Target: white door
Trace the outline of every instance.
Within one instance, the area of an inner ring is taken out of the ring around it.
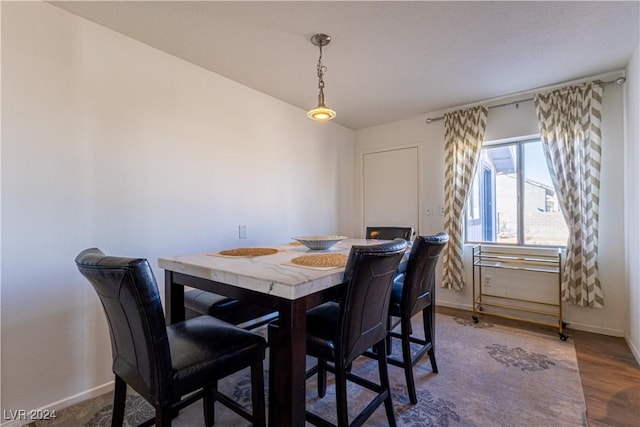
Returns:
[[[419,190],[419,151],[417,146],[367,153],[363,154],[363,230],[368,226],[412,226],[415,232],[419,232],[420,203]]]

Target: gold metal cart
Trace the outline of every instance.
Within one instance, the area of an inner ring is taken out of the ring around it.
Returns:
[[[562,275],[561,253],[560,249],[545,249],[539,253],[532,250],[483,245],[475,245],[473,249],[473,321],[478,323],[478,312],[486,314],[538,324],[557,327],[560,339],[564,341],[568,338],[564,333],[565,324],[562,318],[561,289]],[[556,275],[558,280],[557,300],[552,302],[544,301],[534,298],[523,298],[505,295],[499,295],[483,287],[483,269],[503,269],[552,274]]]

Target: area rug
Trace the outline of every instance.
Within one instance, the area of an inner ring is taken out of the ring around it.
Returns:
[[[586,426],[585,404],[574,347],[571,340],[562,341],[552,332],[545,333],[513,328],[482,322],[475,324],[469,319],[437,314],[436,327],[436,355],[439,373],[433,375],[428,358],[424,357],[414,369],[418,398],[418,405],[410,405],[407,395],[403,371],[398,367],[389,366],[396,417],[399,426],[415,427],[432,426],[503,426],[507,427],[530,426],[541,427]],[[38,424],[38,426],[110,426],[112,405],[110,393],[58,412],[56,421]],[[327,394],[322,400],[317,397],[315,379],[307,380],[307,409],[335,422],[335,398],[332,376],[329,375]],[[250,383],[248,370],[237,373],[220,383],[220,388],[250,408]],[[139,395],[128,395],[125,426],[135,425],[154,414],[152,409]],[[197,403],[180,412],[173,425],[180,427],[204,426],[202,404]],[[348,395],[351,418],[364,407],[372,394],[354,384],[349,384]],[[218,404],[216,410],[216,427],[245,426],[250,424]],[[354,364],[353,371],[377,382],[377,362],[361,357]],[[382,406],[364,425],[375,427],[388,425]],[[413,323],[418,330],[422,322],[417,316]],[[399,354],[399,347],[394,345],[394,353]]]

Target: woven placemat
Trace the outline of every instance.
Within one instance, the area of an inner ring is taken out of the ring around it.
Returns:
[[[270,255],[274,254],[278,252],[278,250],[273,248],[264,248],[257,247],[253,248],[239,248],[219,251],[219,255],[232,256],[245,257]]]
[[[323,254],[305,255],[291,259],[291,263],[302,266],[309,267],[320,267],[324,268],[331,267],[344,267],[347,262],[348,256],[344,254],[330,253]]]

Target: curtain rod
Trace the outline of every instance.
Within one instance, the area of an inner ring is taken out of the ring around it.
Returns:
[[[520,103],[531,102],[535,98],[531,97],[529,98],[523,99],[501,104],[493,105],[489,106],[488,109],[491,109],[515,105],[517,109]],[[610,81],[606,81],[601,83],[602,86],[607,86],[615,84],[616,85],[621,85],[626,82],[626,77],[620,77]],[[445,116],[441,116],[433,118],[427,118],[426,121],[427,124],[431,124],[433,122],[443,120]]]

